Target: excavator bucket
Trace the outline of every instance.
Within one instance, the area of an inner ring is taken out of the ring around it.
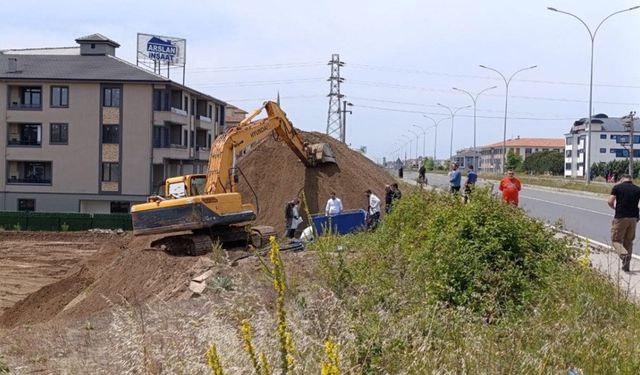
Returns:
[[[313,144],[308,145],[312,160],[314,164],[321,164],[330,163],[337,164],[337,162],[332,149],[329,144],[325,143],[319,143]]]

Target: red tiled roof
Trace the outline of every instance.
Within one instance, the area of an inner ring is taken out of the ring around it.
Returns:
[[[565,139],[559,138],[519,138],[515,139],[506,139],[506,147],[524,147],[547,148],[564,148],[565,144]],[[503,145],[503,141],[495,143],[481,146],[480,148],[501,148]]]

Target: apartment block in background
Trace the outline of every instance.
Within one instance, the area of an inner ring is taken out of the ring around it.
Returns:
[[[119,44],[97,33],[76,39],[78,47],[0,51],[0,202],[0,210],[20,210],[99,213],[128,212],[131,203],[145,201],[148,195],[157,191],[166,177],[206,171],[211,143],[224,127],[226,103],[132,64],[114,56]]]

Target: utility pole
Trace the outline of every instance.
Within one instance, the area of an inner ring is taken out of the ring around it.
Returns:
[[[628,172],[632,179],[634,178],[634,147],[633,149],[634,141],[634,118],[636,113],[635,111],[631,111],[628,116],[623,116],[622,118],[624,126],[628,128],[629,132],[629,156],[628,160],[629,160]]]
[[[340,83],[344,82],[344,80],[340,75],[340,68],[346,64],[340,60],[339,54],[332,54],[332,58],[328,63],[331,67],[331,75],[328,80],[330,83],[329,103],[327,123],[326,134],[338,139],[344,143],[344,140],[341,105],[340,101],[343,96],[340,92]]]
[[[348,106],[353,106],[353,104],[345,100],[343,102],[343,106],[341,111],[342,113],[342,127],[340,136],[340,140],[344,143],[346,144],[346,115],[347,113],[351,114],[354,113],[350,110],[346,110]]]

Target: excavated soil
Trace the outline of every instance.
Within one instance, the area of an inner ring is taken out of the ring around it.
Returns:
[[[303,138],[311,143],[328,143],[332,148],[338,164],[330,164],[308,169],[289,148],[286,144],[271,137],[267,138],[252,151],[238,161],[239,166],[247,179],[239,184],[239,189],[245,200],[256,203],[252,190],[256,193],[259,212],[256,223],[275,227],[280,235],[285,229],[284,214],[286,203],[304,191],[309,209],[311,213],[324,213],[325,206],[331,192],[335,191],[337,196],[342,200],[345,209],[367,208],[368,202],[365,191],[370,188],[382,201],[384,197],[384,185],[392,183],[393,179],[384,169],[360,153],[350,149],[344,144],[326,135],[318,133],[303,133]],[[307,226],[306,221],[299,226],[300,230]]]
[[[58,318],[84,318],[108,308],[113,304],[135,304],[156,299],[163,301],[191,297],[188,285],[191,277],[212,268],[211,256],[193,257],[173,256],[161,251],[148,248],[151,241],[162,236],[134,237],[130,235],[79,233],[3,232],[0,240],[0,327],[13,327],[24,324],[39,323]],[[346,209],[367,208],[366,189],[371,189],[382,199],[385,185],[393,181],[387,172],[364,156],[330,137],[317,133],[303,133],[303,138],[312,143],[330,143],[338,163],[308,169],[285,144],[271,137],[263,141],[238,162],[247,180],[241,183],[239,189],[246,201],[255,201],[259,208],[257,224],[274,226],[279,233],[284,233],[284,209],[286,202],[304,192],[310,213],[322,212],[331,191],[335,191]],[[257,200],[253,200],[249,183],[257,195]],[[304,222],[299,229],[306,227]]]
[[[130,235],[105,235],[99,236],[89,233],[64,234],[60,233],[20,233],[13,235],[11,239],[0,242],[3,265],[0,269],[0,278],[13,281],[9,283],[2,282],[3,289],[14,288],[13,293],[0,293],[0,303],[6,306],[0,317],[0,326],[8,327],[42,322],[61,317],[82,318],[108,308],[111,303],[117,304],[130,303],[135,304],[154,298],[165,300],[184,294],[189,277],[199,270],[200,257],[175,257],[161,251],[147,249],[151,238],[134,238]],[[15,295],[25,297],[13,305]],[[43,271],[48,277],[39,275]],[[56,253],[50,250],[60,248]]]

